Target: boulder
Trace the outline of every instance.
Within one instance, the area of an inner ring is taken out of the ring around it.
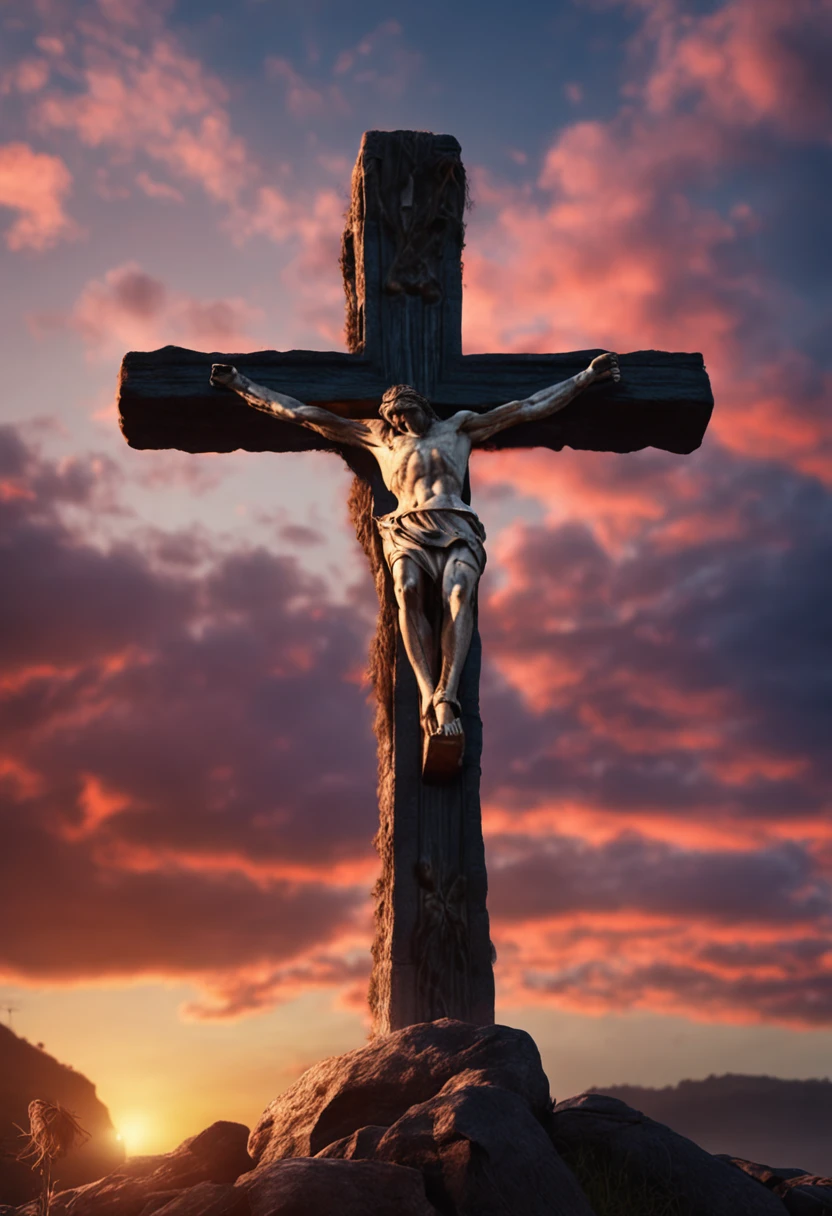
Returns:
[[[515,1213],[519,1216],[594,1216],[591,1208],[572,1173],[554,1149],[545,1130],[519,1095],[492,1085],[459,1085],[454,1077],[437,1096],[408,1110],[378,1141],[373,1154],[376,1159],[414,1167],[422,1172],[428,1198],[440,1211],[460,1216],[504,1216]]]
[[[609,1194],[628,1199],[633,1211],[645,1211],[664,1199],[668,1211],[681,1216],[786,1216],[782,1200],[753,1178],[714,1157],[689,1140],[616,1099],[594,1094],[585,1094],[557,1104],[552,1115],[551,1132],[554,1145],[577,1176],[590,1202],[602,1213]]]
[[[781,1180],[774,1189],[774,1193],[780,1197],[790,1216],[832,1216],[832,1178],[806,1174]]]
[[[118,1175],[129,1178],[143,1178],[153,1183],[153,1190],[182,1189],[204,1181],[216,1183],[229,1183],[252,1168],[252,1162],[247,1153],[248,1128],[241,1124],[219,1120],[200,1133],[186,1140],[169,1154],[129,1158],[118,1171]]]
[[[375,1125],[368,1125],[326,1147],[315,1155],[319,1158],[330,1158],[348,1160],[373,1159],[377,1145],[388,1129],[384,1127]]]
[[[745,1159],[724,1154],[715,1154],[717,1158],[741,1170],[766,1186],[773,1191],[782,1181],[797,1177],[805,1177],[806,1171],[802,1169],[789,1167],[772,1167]]]
[[[436,1209],[427,1201],[423,1179],[418,1171],[400,1166],[378,1162],[307,1158],[278,1161],[262,1167],[239,1181],[236,1187],[247,1192],[251,1216],[335,1216],[416,1216],[438,1216]]]
[[[161,1205],[171,1197],[169,1192],[159,1194],[143,1180],[126,1178],[119,1174],[111,1174],[105,1178],[81,1187],[57,1193],[50,1202],[50,1216],[141,1216],[148,1207],[152,1208],[154,1199]],[[18,1216],[40,1216],[41,1209],[39,1199],[17,1209]]]
[[[185,1192],[174,1189],[170,1189],[165,1191],[153,1192],[148,1196],[145,1206],[141,1211],[140,1216],[153,1216],[154,1213],[174,1200]],[[212,1186],[216,1184],[197,1184],[201,1186]]]
[[[233,1185],[204,1182],[179,1193],[161,1207],[154,1206],[142,1212],[140,1216],[251,1216],[247,1190]]]
[[[715,1155],[726,1153],[753,1161],[801,1162],[802,1172],[818,1175],[832,1175],[832,1081],[812,1079],[790,1080],[762,1075],[730,1074],[697,1080],[681,1080],[677,1085],[655,1089],[626,1085],[601,1088],[597,1091],[619,1099],[684,1135]]]
[[[244,1125],[228,1122],[217,1122],[199,1134],[188,1139],[169,1154],[129,1158],[116,1172],[85,1186],[60,1192],[55,1195],[50,1206],[51,1216],[147,1216],[166,1205],[180,1193],[201,1183],[230,1184],[242,1173],[248,1172],[253,1164],[246,1151],[248,1130]],[[39,1201],[33,1201],[18,1210],[18,1216],[39,1216]]]
[[[832,1179],[810,1174],[803,1170],[790,1167],[773,1167],[735,1157],[720,1155],[720,1159],[735,1167],[764,1185],[781,1199],[787,1211],[794,1216],[832,1216]]]
[[[540,1118],[550,1109],[549,1088],[534,1041],[523,1031],[501,1026],[478,1027],[445,1018],[435,1022],[412,1026],[374,1040],[368,1045],[341,1056],[328,1058],[305,1072],[296,1083],[271,1103],[249,1137],[249,1152],[259,1166],[288,1157],[312,1157],[331,1144],[370,1124],[390,1126],[412,1106],[432,1099],[450,1079],[467,1070],[479,1071],[481,1078],[519,1095]]]

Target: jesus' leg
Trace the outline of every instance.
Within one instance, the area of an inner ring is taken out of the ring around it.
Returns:
[[[411,558],[405,555],[397,558],[392,567],[393,584],[399,611],[399,625],[404,645],[419,687],[422,720],[430,713],[435,689],[434,637],[430,623],[425,613],[424,604],[426,575],[419,565]]]
[[[462,726],[458,710],[459,684],[473,633],[475,593],[479,577],[473,558],[466,561],[467,552],[454,545],[445,568],[442,587],[443,619],[441,640],[442,654],[441,673],[434,700],[438,728],[441,733],[447,735],[462,734]]]

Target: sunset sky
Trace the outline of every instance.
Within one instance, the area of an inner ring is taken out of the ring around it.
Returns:
[[[118,432],[113,392],[122,353],[174,343],[204,350],[344,349],[338,246],[352,166],[365,128],[429,129],[458,137],[472,188],[465,254],[464,344],[467,351],[702,350],[718,403],[702,448],[693,455],[518,452],[474,456],[472,490],[490,538],[479,613],[485,651],[483,797],[499,1019],[536,1035],[556,1098],[616,1081],[655,1085],[727,1071],[826,1077],[832,1058],[832,234],[832,0],[420,0],[3,0],[0,4],[0,503],[3,591],[0,597],[0,1006],[15,1006],[14,1028],[93,1079],[132,1152],[167,1149],[219,1117],[251,1122],[307,1064],[365,1041],[376,817],[372,707],[362,671],[375,617],[374,589],[347,520],[348,470],[329,454],[197,456],[129,451]]]

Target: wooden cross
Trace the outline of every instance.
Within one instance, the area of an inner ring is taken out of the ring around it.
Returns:
[[[152,353],[128,353],[122,364],[119,396],[121,427],[129,445],[141,449],[175,448],[191,452],[339,450],[312,431],[290,423],[278,423],[208,384],[212,362],[232,363],[253,380],[269,388],[354,418],[375,417],[384,390],[404,382],[426,395],[442,417],[462,408],[481,411],[574,376],[599,350],[557,354],[461,354],[462,240],[467,184],[456,139],[426,132],[369,132],[365,133],[355,168],[341,260],[347,301],[348,353],[297,351],[248,354],[200,353],[169,346]],[[347,447],[339,452],[356,473],[350,503],[357,534],[369,559],[380,600],[379,626],[370,661],[377,695],[380,826],[376,841],[383,868],[376,889],[376,931],[369,999],[376,1034],[445,1015],[482,1025],[494,1022],[493,956],[486,905],[487,886],[479,797],[482,728],[478,706],[481,645],[476,630],[460,688],[467,748],[462,773],[452,784],[437,788],[422,783],[417,688],[398,631],[394,595],[372,518],[396,507],[368,453]],[[501,432],[488,446],[493,448],[537,446],[627,452],[650,446],[681,454],[699,447],[714,403],[701,355],[647,351],[620,355],[621,384],[598,385],[550,419]]]

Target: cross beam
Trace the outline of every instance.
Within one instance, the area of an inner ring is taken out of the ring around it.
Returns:
[[[411,383],[445,416],[460,408],[479,410],[526,396],[583,370],[598,350],[560,354],[461,354],[462,252],[466,185],[459,144],[453,137],[422,132],[371,132],[365,133],[352,179],[352,196],[342,248],[349,353],[306,351],[204,354],[172,347],[124,357],[119,386],[120,421],[127,442],[136,448],[176,448],[191,452],[294,451],[335,447],[309,430],[269,418],[208,385],[211,362],[230,363],[261,385],[352,417],[374,417],[384,389],[395,383]],[[462,773],[451,785],[435,788],[422,784],[417,689],[396,625],[396,606],[372,517],[396,506],[369,457],[350,448],[341,452],[357,473],[351,497],[351,512],[379,591],[381,616],[370,662],[377,694],[380,826],[376,842],[383,864],[378,885],[370,1001],[376,1033],[446,1015],[484,1025],[494,1019],[494,988],[479,798],[482,729],[478,705],[480,639],[475,630],[460,689],[467,748]],[[620,355],[621,383],[597,385],[552,418],[503,431],[489,447],[535,446],[628,452],[650,446],[681,454],[699,447],[714,403],[701,355],[644,351]]]
[[[382,394],[391,382],[382,368],[367,357],[336,352],[266,351],[249,354],[201,353],[170,346],[154,352],[132,352],[123,360],[119,396],[122,431],[131,447],[155,449],[174,448],[191,452],[324,450],[335,446],[308,429],[287,422],[281,425],[209,387],[211,363],[230,363],[258,384],[354,418],[375,418]],[[620,385],[599,384],[550,419],[502,431],[489,447],[539,447],[630,452],[651,446],[681,455],[699,447],[714,403],[701,354],[642,351],[619,356],[622,378]],[[431,394],[432,405],[445,417],[462,408],[482,412],[506,401],[523,398],[582,371],[600,349],[562,354],[487,354],[460,356],[447,361]]]

